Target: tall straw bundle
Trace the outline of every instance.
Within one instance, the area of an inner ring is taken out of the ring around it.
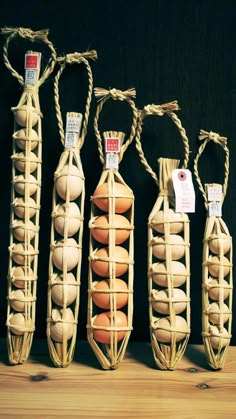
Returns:
[[[40,108],[38,90],[53,70],[56,59],[56,54],[53,46],[47,37],[49,31],[40,31],[34,32],[30,29],[20,28],[6,28],[1,30],[7,37],[4,46],[4,63],[11,73],[23,87],[23,92],[17,106],[12,109],[14,116],[13,150],[12,159],[12,177],[11,200],[9,258],[8,281],[7,335],[9,360],[12,365],[25,362],[29,356],[35,327],[36,299],[39,232],[39,221],[41,186],[42,133],[41,121],[42,115]],[[30,51],[26,54],[39,62],[36,71],[33,85],[30,80],[19,75],[12,67],[8,58],[8,45],[16,36],[32,42],[44,42],[50,50],[52,58],[39,79],[41,53]]]
[[[173,171],[179,167],[179,160],[163,158],[159,158],[159,179],[148,163],[142,148],[141,139],[143,120],[149,115],[159,116],[168,115],[177,127],[184,143],[185,153],[183,168],[187,167],[189,153],[188,140],[184,129],[174,111],[179,110],[178,105],[175,101],[168,104],[160,105],[147,105],[139,114],[136,137],[136,147],[139,153],[140,159],[148,173],[152,176],[159,188],[158,197],[148,219],[148,283],[149,305],[150,334],[153,353],[157,366],[162,369],[174,369],[184,353],[190,333],[190,267],[189,244],[189,220],[187,214],[175,212],[175,201],[172,178]]]
[[[73,359],[76,341],[80,294],[80,283],[82,256],[83,223],[84,211],[85,187],[84,175],[80,155],[80,151],[86,137],[93,83],[92,71],[87,58],[95,59],[97,55],[95,51],[89,51],[85,53],[74,53],[58,59],[62,64],[56,76],[54,86],[56,112],[61,139],[64,149],[62,153],[54,175],[54,183],[52,205],[51,238],[49,269],[47,318],[47,338],[50,356],[55,366],[62,367],[68,366]],[[80,125],[82,118],[82,114],[71,112],[67,112],[67,125],[72,124],[71,128],[67,126],[66,137],[64,133],[63,124],[59,101],[59,79],[67,64],[84,63],[88,74],[88,91],[82,129],[80,134]]]
[[[133,304],[133,258],[134,196],[132,191],[126,183],[119,172],[118,167],[112,167],[108,168],[106,163],[96,188],[91,199],[91,215],[89,224],[90,230],[89,259],[87,332],[88,340],[103,369],[116,369],[124,356],[132,328]],[[107,91],[103,89],[95,89],[96,97],[102,97],[98,105],[94,122],[95,133],[97,140],[100,159],[103,165],[105,161],[101,136],[98,127],[98,118],[104,103],[110,98],[114,100],[126,100],[133,111],[133,121],[129,138],[124,142],[125,134],[121,132],[109,131],[103,133],[104,140],[109,139],[120,144],[120,149],[116,155],[120,163],[126,149],[133,139],[135,133],[137,113],[132,97],[136,94],[133,90],[125,92],[114,89]]]
[[[224,201],[227,191],[229,172],[229,151],[227,145],[227,139],[214,132],[208,132],[201,130],[198,138],[203,141],[194,160],[194,171],[199,187],[204,199],[204,202],[207,213],[203,243],[202,278],[202,334],[204,346],[208,362],[213,369],[219,369],[223,368],[230,343],[232,326],[232,309],[233,287],[232,264],[232,240],[227,226],[221,216],[221,207]],[[198,171],[198,162],[200,157],[204,151],[206,146],[211,141],[222,147],[225,153],[225,162],[224,166],[225,170],[224,184],[206,184],[204,189]],[[212,200],[209,194],[213,187],[216,192],[216,201]]]

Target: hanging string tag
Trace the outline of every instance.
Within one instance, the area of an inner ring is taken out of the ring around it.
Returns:
[[[222,211],[223,191],[222,186],[221,184],[217,184],[213,183],[215,184],[206,184],[207,197],[208,201],[208,216],[210,217],[214,216],[217,217],[221,217],[222,215]]]
[[[76,147],[77,145],[82,123],[82,114],[80,113],[71,112],[67,112],[66,119],[66,124],[65,143],[65,147],[67,148]]]
[[[119,163],[119,155],[121,148],[121,142],[120,138],[110,137],[106,137],[105,140],[105,144],[106,162],[106,166],[107,170],[109,168],[118,169]]]
[[[175,212],[191,213],[195,213],[195,193],[192,180],[192,175],[189,169],[175,169],[172,174],[173,185],[175,194]]]
[[[25,55],[25,82],[24,80],[25,85],[34,85],[37,83],[39,76],[40,67],[41,55],[39,52],[27,51]]]

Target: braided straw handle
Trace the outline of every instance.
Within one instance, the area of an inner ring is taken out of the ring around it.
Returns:
[[[154,104],[145,106],[143,110],[139,111],[138,118],[137,130],[136,135],[136,147],[140,157],[141,161],[144,166],[146,170],[153,178],[159,186],[159,181],[157,176],[155,172],[153,171],[146,158],[143,151],[141,142],[142,126],[144,118],[151,115],[160,116],[168,115],[177,127],[180,133],[184,146],[185,153],[184,156],[183,168],[187,168],[188,163],[189,159],[189,143],[188,138],[179,118],[177,116],[174,111],[176,111],[180,109],[177,101],[172,101],[172,102],[159,105]]]
[[[101,135],[98,126],[98,120],[102,109],[105,103],[110,99],[124,101],[128,102],[132,110],[133,117],[130,134],[129,138],[122,144],[119,159],[121,161],[124,153],[128,147],[131,143],[135,135],[136,130],[138,113],[133,100],[132,101],[131,97],[136,98],[136,93],[135,89],[130,89],[125,91],[121,91],[114,88],[108,90],[101,88],[95,88],[94,91],[96,97],[99,98],[94,121],[94,129],[97,141],[100,160],[103,165],[105,161],[104,155]]]
[[[24,85],[24,79],[12,66],[9,60],[8,55],[8,48],[10,43],[14,38],[19,37],[28,40],[32,42],[43,42],[47,45],[51,52],[51,58],[41,76],[34,87],[39,88],[49,76],[52,72],[54,68],[56,61],[56,52],[54,48],[52,43],[48,39],[48,35],[49,31],[47,30],[33,31],[29,28],[21,28],[23,27],[15,28],[10,28],[6,27],[1,29],[1,33],[7,36],[5,43],[3,47],[3,59],[5,64],[7,68],[11,73],[18,81],[22,85]]]
[[[224,165],[225,171],[224,181],[222,189],[222,203],[223,203],[227,190],[228,185],[229,171],[229,150],[227,146],[227,138],[221,136],[217,133],[211,131],[209,132],[202,130],[200,130],[199,140],[204,141],[199,148],[198,152],[194,160],[194,173],[200,190],[203,196],[206,209],[208,209],[208,203],[206,191],[205,191],[198,173],[198,162],[200,157],[205,149],[206,145],[211,141],[221,146],[225,152],[225,161]]]
[[[59,100],[59,80],[67,64],[78,64],[82,63],[86,66],[88,77],[88,93],[85,108],[82,131],[80,135],[80,141],[78,141],[77,148],[81,148],[84,142],[87,132],[88,121],[93,88],[93,77],[91,68],[87,59],[88,58],[95,60],[97,57],[97,52],[94,50],[93,50],[82,53],[75,52],[75,53],[68,54],[64,57],[58,57],[57,60],[61,65],[55,77],[54,84],[54,96],[56,112],[56,117],[57,117],[60,136],[62,144],[64,145],[65,135]]]

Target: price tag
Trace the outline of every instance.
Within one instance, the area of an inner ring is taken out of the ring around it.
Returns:
[[[209,217],[213,217],[211,216],[217,217],[221,217],[222,215],[222,206],[221,202],[209,202],[208,207],[208,213]]]
[[[208,201],[215,201],[222,202],[223,197],[222,186],[221,184],[208,184],[206,185],[207,189],[207,197]]]
[[[107,169],[109,168],[118,169],[119,165],[119,155],[116,153],[106,153],[106,163],[105,165]]]
[[[40,63],[40,59],[41,55],[40,53],[26,53],[25,56],[25,85],[35,85],[38,79]]]
[[[172,176],[173,184],[175,195],[175,212],[191,213],[195,213],[195,193],[192,180],[192,176],[191,172],[187,169],[174,169]]]
[[[120,139],[118,138],[106,138],[105,141],[105,152],[107,153],[111,152],[112,153],[119,153],[120,151]]]

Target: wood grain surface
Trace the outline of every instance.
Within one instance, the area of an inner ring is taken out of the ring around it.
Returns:
[[[79,342],[73,363],[67,369],[55,368],[50,362],[45,340],[39,340],[34,343],[30,359],[25,365],[8,366],[5,348],[5,341],[1,341],[0,366],[0,418],[57,418],[79,417],[86,418],[102,417],[117,418],[169,418],[190,419],[194,418],[209,419],[234,418],[236,409],[236,348],[230,346],[224,369],[219,371],[213,371],[208,367],[202,345],[189,345],[185,355],[178,367],[175,371],[162,371],[157,369],[154,364],[150,344],[146,343],[130,343],[124,360],[117,370],[105,371],[101,369],[92,352],[87,342]]]

